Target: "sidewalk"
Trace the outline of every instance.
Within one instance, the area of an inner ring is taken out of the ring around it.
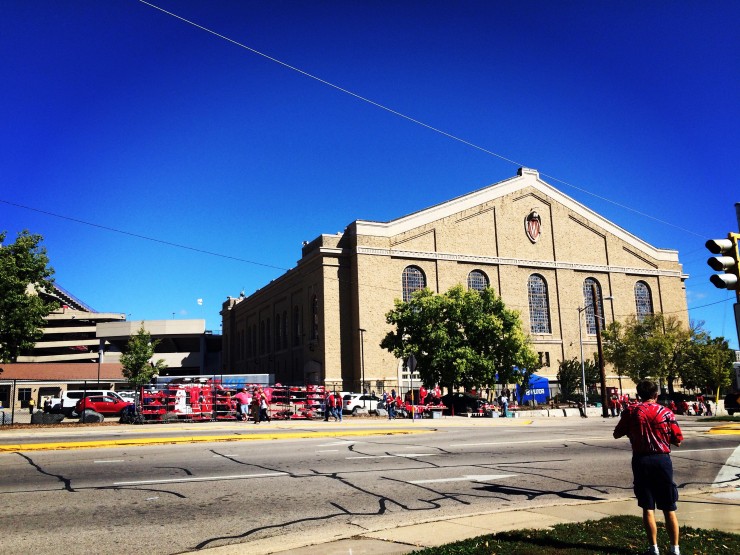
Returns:
[[[547,506],[520,510],[496,512],[425,522],[383,530],[349,533],[345,536],[333,535],[331,531],[323,532],[324,538],[320,537],[321,533],[306,533],[280,536],[280,547],[276,547],[275,537],[242,544],[205,549],[197,552],[209,555],[313,555],[319,551],[323,555],[403,555],[422,548],[441,546],[453,542],[487,534],[526,528],[546,528],[562,523],[572,523],[596,520],[615,515],[627,515],[642,516],[634,498],[613,501],[584,503],[571,505]],[[683,493],[679,502],[678,514],[680,525],[697,528],[716,529],[727,532],[740,533],[740,490],[731,489],[708,492]],[[662,515],[657,519],[662,523]]]

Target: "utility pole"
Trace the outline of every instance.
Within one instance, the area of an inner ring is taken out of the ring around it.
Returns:
[[[599,367],[600,372],[601,392],[602,416],[605,418],[609,417],[609,412],[607,404],[606,381],[605,369],[601,331],[601,313],[600,306],[598,302],[596,285],[592,282],[591,287],[592,291],[592,302],[594,310],[594,314],[596,330]]]

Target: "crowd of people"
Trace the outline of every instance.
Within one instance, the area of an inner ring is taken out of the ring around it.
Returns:
[[[703,395],[698,395],[694,401],[684,400],[677,402],[672,399],[661,403],[675,414],[681,415],[698,416],[713,416],[712,404],[710,400],[705,398]],[[630,399],[629,394],[616,395],[618,394],[612,394],[609,399],[609,409],[612,417],[617,417],[631,405],[637,403],[638,399]]]

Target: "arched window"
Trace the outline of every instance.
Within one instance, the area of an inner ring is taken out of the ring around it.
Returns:
[[[635,292],[636,311],[637,319],[641,321],[646,317],[653,314],[653,308],[651,292],[648,284],[642,281],[638,281],[635,285],[634,294]]]
[[[402,298],[404,302],[410,301],[412,294],[416,291],[424,288],[426,284],[424,275],[421,269],[415,266],[408,266],[403,270],[402,279]]]
[[[253,351],[252,355],[256,357],[258,353],[257,334],[257,325],[253,323],[252,330],[252,337]]]
[[[282,344],[281,337],[282,330],[281,323],[281,316],[279,312],[275,317],[275,351],[279,351],[281,348],[281,342]]]
[[[301,321],[301,315],[299,307],[296,305],[293,310],[293,328],[294,332],[293,341],[293,346],[299,346],[301,343],[301,336],[302,332]]]
[[[318,304],[318,300],[317,295],[313,295],[311,305],[312,317],[312,321],[311,340],[317,340],[319,333],[319,323]]]
[[[282,327],[283,349],[288,349],[288,315],[287,310],[284,310],[283,313]]]
[[[543,334],[547,334],[551,333],[548,297],[547,285],[543,277],[533,273],[528,280],[528,293],[531,333]]]
[[[586,317],[586,324],[587,334],[596,335],[596,324],[592,293],[592,287],[595,286],[596,290],[596,295],[599,311],[601,315],[600,325],[603,330],[604,324],[604,312],[603,301],[600,284],[594,278],[588,278],[584,281],[583,288],[584,302]]]
[[[482,291],[489,286],[489,282],[487,277],[485,273],[479,270],[474,270],[469,273],[467,280],[468,289],[478,291],[478,292]]]

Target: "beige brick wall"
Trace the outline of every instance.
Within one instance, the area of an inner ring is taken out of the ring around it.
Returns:
[[[687,304],[680,263],[606,221],[550,188],[541,186],[535,174],[525,172],[521,177],[498,184],[510,191],[496,196],[496,188],[475,192],[479,205],[464,198],[450,200],[450,206],[461,206],[459,211],[449,210],[445,204],[384,224],[363,227],[356,222],[348,226],[344,237],[323,235],[304,247],[304,260],[297,268],[237,305],[238,314],[255,314],[259,305],[261,318],[288,310],[290,316],[299,296],[306,338],[310,332],[310,296],[315,292],[321,297],[321,339],[313,352],[304,345],[300,352],[300,364],[309,360],[322,366],[327,381],[342,381],[345,388],[359,388],[362,365],[359,328],[364,328],[364,375],[368,382],[383,380],[389,388],[397,377],[398,361],[378,346],[390,328],[384,317],[401,295],[401,278],[404,268],[412,264],[424,272],[428,288],[440,293],[461,282],[465,287],[471,270],[482,270],[508,307],[520,312],[525,331],[531,330],[527,281],[534,272],[547,281],[551,333],[531,336],[534,350],[549,353],[550,366],[540,373],[554,378],[559,361],[580,356],[578,307],[584,307],[583,282],[590,277],[599,281],[603,297],[613,296],[603,303],[607,323],[635,314],[634,284],[639,280],[649,284],[655,311],[667,312],[687,321]],[[543,231],[535,244],[525,234],[525,218],[534,209],[541,217]],[[596,350],[595,337],[586,333],[584,314],[582,320],[584,355],[589,359]],[[387,233],[398,221],[399,233]],[[295,365],[295,351],[286,363]],[[657,275],[666,270],[678,275]]]

